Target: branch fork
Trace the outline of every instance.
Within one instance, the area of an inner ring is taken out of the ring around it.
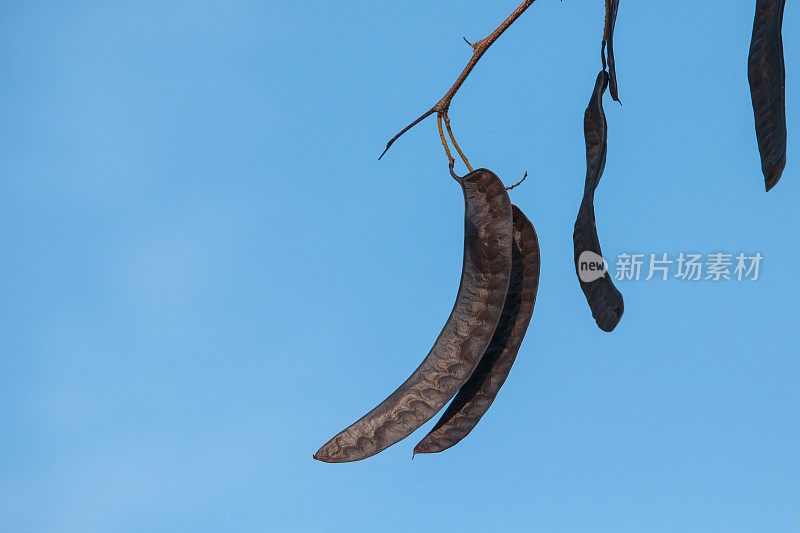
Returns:
[[[465,42],[474,49],[471,58],[451,87],[436,104],[404,128],[388,141],[385,149],[378,159],[382,158],[397,139],[432,114],[436,113],[439,133],[441,141],[448,159],[451,174],[454,178],[458,178],[453,170],[455,162],[444,134],[445,128],[457,152],[469,170],[473,170],[466,157],[456,141],[451,128],[448,113],[453,98],[483,55],[508,27],[512,24],[532,5],[535,0],[525,0],[488,36],[471,44],[464,36]]]

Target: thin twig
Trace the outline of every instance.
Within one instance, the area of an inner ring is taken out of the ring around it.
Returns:
[[[379,159],[379,161],[397,139],[424,119],[434,113],[441,117],[446,117],[452,100],[455,95],[481,58],[488,49],[504,32],[513,23],[532,5],[535,0],[525,0],[487,37],[470,44],[473,49],[473,54],[465,67],[452,86],[436,104],[390,139]]]
[[[507,190],[511,190],[519,185],[524,182],[528,175],[527,171],[525,171],[523,178],[519,181],[513,185],[505,188]]]
[[[607,69],[606,55],[605,51],[609,33],[609,27],[611,19],[611,0],[605,0],[605,12],[604,29],[601,48],[601,58],[603,71]]]
[[[461,182],[462,178],[455,173],[454,168],[454,160],[451,160],[449,164],[449,170],[451,175],[457,182]]]

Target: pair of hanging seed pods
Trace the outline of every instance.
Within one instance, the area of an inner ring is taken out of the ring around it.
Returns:
[[[414,449],[414,453],[436,453],[453,446],[469,434],[489,408],[507,378],[531,319],[538,286],[540,262],[538,240],[533,226],[520,209],[511,203],[502,181],[488,169],[478,169],[459,179],[465,200],[465,226],[463,264],[460,284],[453,310],[428,355],[410,377],[384,401],[356,422],[335,436],[317,451],[313,458],[326,462],[347,462],[365,459],[404,439],[429,420],[453,398],[452,402],[439,421]]]

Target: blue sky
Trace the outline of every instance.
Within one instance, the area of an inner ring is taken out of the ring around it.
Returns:
[[[624,281],[625,315],[613,335],[595,327],[574,273],[571,234],[586,175],[582,118],[598,68],[604,2],[538,0],[486,55],[452,104],[453,127],[473,164],[493,169],[510,185],[527,170],[531,176],[510,195],[537,227],[542,250],[541,283],[533,320],[511,375],[492,408],[469,438],[445,453],[411,459],[411,449],[431,425],[381,454],[358,464],[326,465],[310,459],[319,445],[371,408],[405,379],[426,354],[453,306],[461,265],[464,200],[448,173],[432,118],[401,139],[379,164],[377,158],[389,136],[440,98],[470,56],[466,44],[490,32],[517,2],[421,2],[311,1],[0,2],[0,348],[0,456],[0,520],[5,531],[294,531],[411,530],[611,532],[796,531],[800,520],[800,359],[797,348],[800,175],[800,39],[796,39],[800,10],[790,1],[785,16],[789,161],[783,179],[768,196],[763,189],[745,71],[754,2],[621,2],[615,43],[622,107],[606,99],[609,133],[608,163],[596,197],[597,223],[606,258],[622,253],[759,252],[764,258],[758,282]]]

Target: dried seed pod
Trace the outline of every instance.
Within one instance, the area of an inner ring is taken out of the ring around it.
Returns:
[[[414,453],[433,453],[440,452],[455,445],[470,433],[490,407],[510,372],[532,316],[538,285],[540,261],[538,241],[534,227],[517,206],[512,205],[513,213],[512,265],[510,282],[501,317],[491,341],[473,374],[461,388],[443,415],[433,428],[414,449]]]
[[[604,37],[601,54],[603,62],[603,69],[605,70],[607,61],[608,70],[610,79],[609,91],[613,100],[620,102],[618,91],[613,46],[613,41],[615,25],[619,6],[619,0],[606,0],[606,33]],[[607,56],[605,52],[607,44]]]
[[[335,436],[317,451],[313,458],[326,462],[350,462],[370,457],[405,438],[436,414],[456,393],[473,372],[490,341],[499,321],[508,289],[511,271],[511,254],[512,212],[509,198],[502,182],[493,172],[479,168],[459,180],[465,197],[465,231],[462,276],[455,304],[450,316],[428,355],[410,377],[384,401],[356,422]]]
[[[603,257],[596,229],[594,207],[594,194],[604,170],[607,150],[607,125],[602,103],[602,98],[608,83],[608,74],[602,70],[598,75],[592,96],[585,113],[584,124],[587,164],[587,171],[584,194],[575,224],[573,237],[574,245],[574,261],[580,284],[598,326],[605,331],[612,331],[618,323],[624,311],[623,298],[614,285],[608,272],[593,281],[586,282],[581,279],[579,261],[581,254],[587,251]]]
[[[756,9],[748,62],[748,77],[755,120],[755,126],[766,190],[769,191],[779,180],[786,163],[786,152],[787,138],[785,108],[785,72],[781,28],[782,24],[785,0],[757,0]]]

